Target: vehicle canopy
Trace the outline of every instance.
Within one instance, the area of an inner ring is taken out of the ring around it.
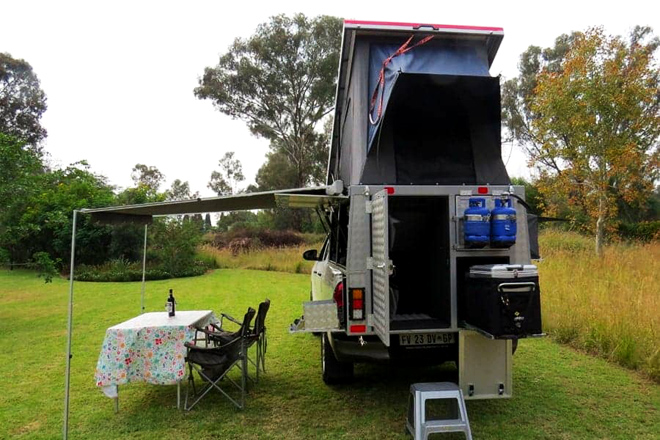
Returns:
[[[328,170],[328,183],[341,179],[347,186],[358,184],[414,184],[419,185],[452,184],[509,184],[509,178],[501,158],[500,78],[489,76],[489,70],[503,36],[502,28],[355,21],[346,20],[344,27],[332,142]]]

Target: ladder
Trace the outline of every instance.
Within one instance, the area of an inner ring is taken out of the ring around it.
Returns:
[[[468,440],[472,440],[465,402],[462,391],[456,384],[449,382],[440,382],[438,383],[420,383],[412,384],[410,388],[410,394],[408,408],[408,417],[406,425],[407,429],[415,440],[426,440],[431,433],[463,432]],[[451,419],[444,419],[426,420],[426,400],[456,400],[458,411],[457,418]]]

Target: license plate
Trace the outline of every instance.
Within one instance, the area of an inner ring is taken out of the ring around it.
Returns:
[[[399,335],[401,346],[414,346],[437,345],[455,344],[455,333],[420,333],[418,334],[403,334]]]

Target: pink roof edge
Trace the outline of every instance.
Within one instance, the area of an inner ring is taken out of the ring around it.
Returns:
[[[499,27],[472,26],[466,25],[452,25],[440,24],[418,23],[385,22],[383,21],[353,20],[347,20],[343,20],[345,24],[358,25],[391,26],[410,27],[430,26],[436,29],[450,29],[465,30],[480,31],[503,32],[503,28]]]

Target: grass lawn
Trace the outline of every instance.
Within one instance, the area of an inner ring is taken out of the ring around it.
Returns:
[[[246,410],[240,412],[217,394],[187,414],[176,410],[176,387],[131,384],[120,388],[121,411],[114,415],[111,402],[95,387],[93,374],[106,328],[140,313],[140,283],[76,283],[72,372],[70,438],[164,438],[230,439],[235,438],[408,438],[404,433],[408,387],[411,382],[443,380],[453,374],[438,368],[415,369],[390,366],[358,365],[355,384],[330,388],[321,382],[319,340],[311,335],[288,335],[288,324],[302,312],[301,302],[309,297],[309,275],[226,269],[195,278],[148,282],[146,299],[147,311],[163,311],[168,289],[173,288],[181,310],[210,308],[237,316],[266,297],[273,301],[268,319],[269,343],[266,375],[249,393]],[[660,387],[636,373],[545,339],[522,341],[514,358],[514,396],[511,400],[468,402],[468,410],[475,439],[657,439],[660,435]],[[0,281],[0,438],[55,438],[61,436],[64,382],[67,281],[58,279],[47,286],[31,272],[1,270]]]

